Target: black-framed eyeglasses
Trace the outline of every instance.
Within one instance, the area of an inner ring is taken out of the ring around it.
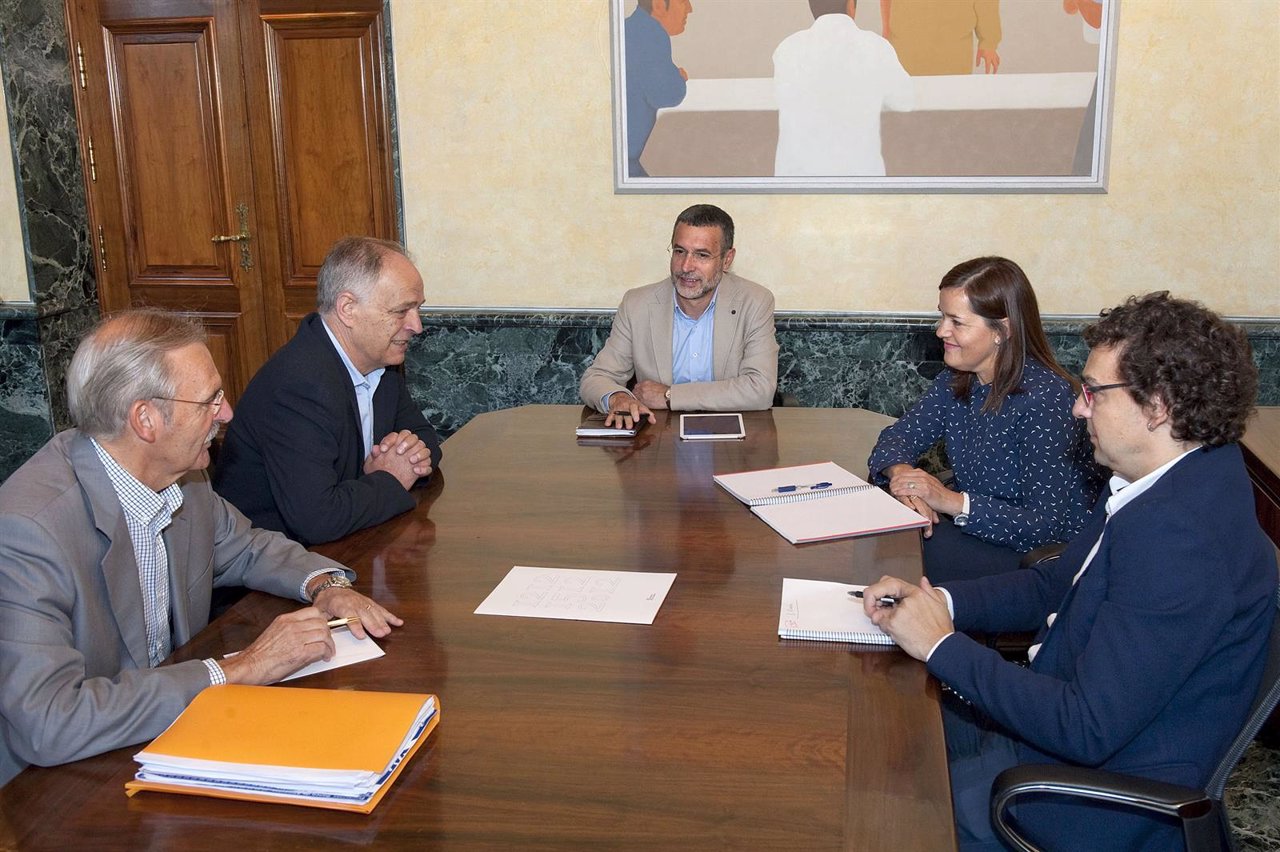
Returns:
[[[1121,382],[1101,385],[1090,385],[1086,383],[1081,383],[1081,394],[1086,405],[1092,407],[1094,402],[1095,395],[1101,392],[1112,389],[1128,387],[1132,384],[1128,382]]]
[[[154,399],[200,405],[205,406],[212,406],[214,416],[217,416],[223,404],[225,396],[224,390],[219,390],[211,400],[201,401],[165,397],[161,396],[153,397]]]

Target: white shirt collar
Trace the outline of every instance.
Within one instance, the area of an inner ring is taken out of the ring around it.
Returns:
[[[386,367],[380,367],[367,374],[363,374],[357,369],[328,325],[325,317],[321,315],[322,326],[340,357],[349,374],[353,386],[359,387],[375,379],[380,378]]]

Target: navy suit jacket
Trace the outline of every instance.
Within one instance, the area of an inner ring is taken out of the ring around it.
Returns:
[[[364,453],[357,402],[349,374],[316,313],[306,316],[294,337],[256,373],[236,407],[214,469],[214,488],[259,527],[280,531],[306,545],[327,542],[384,521],[414,507],[416,499],[387,471],[363,474]],[[406,428],[419,436],[430,449],[433,468],[440,464],[440,439],[411,398],[401,369],[387,368],[373,397],[373,441]]]
[[[1071,583],[1104,527],[1105,494],[1079,535],[1056,562],[1038,568],[946,585],[954,601],[957,630],[994,631],[1040,629],[1041,648],[1030,668],[1017,667],[961,633],[945,639],[929,658],[928,669],[1000,725],[1013,738],[1019,763],[1058,762],[1091,766],[1196,787],[1204,785],[1243,721],[1258,686],[1274,612],[1277,575],[1274,549],[1257,524],[1251,488],[1237,445],[1193,451],[1109,520],[1096,557],[1075,586]],[[1018,808],[1016,817],[1032,837],[1078,837],[1080,849],[1166,848],[1177,836],[1104,806],[1048,801]],[[1044,629],[1046,615],[1058,612],[1052,628]]]

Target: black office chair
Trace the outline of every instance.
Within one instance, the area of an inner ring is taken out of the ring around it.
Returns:
[[[998,833],[1006,843],[1023,852],[1036,852],[1040,850],[1019,834],[1008,819],[1007,809],[1020,796],[1028,794],[1065,794],[1129,807],[1175,818],[1181,823],[1188,852],[1227,852],[1235,848],[1222,799],[1227,780],[1246,749],[1280,700],[1280,596],[1277,592],[1277,612],[1272,627],[1262,681],[1244,725],[1220,761],[1204,790],[1091,768],[1059,765],[1028,764],[1005,770],[994,780],[991,804],[991,818]]]

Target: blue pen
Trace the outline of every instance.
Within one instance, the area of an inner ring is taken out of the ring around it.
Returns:
[[[776,487],[771,490],[775,493],[789,493],[801,490],[820,490],[831,487],[832,482],[821,482],[805,485],[787,485]]]

